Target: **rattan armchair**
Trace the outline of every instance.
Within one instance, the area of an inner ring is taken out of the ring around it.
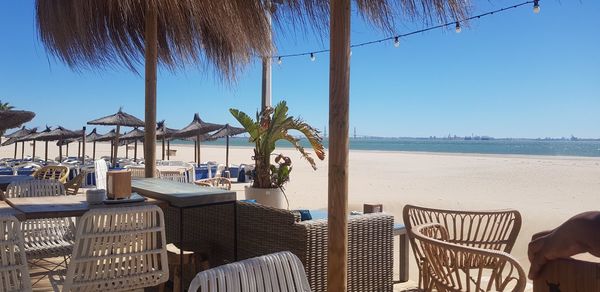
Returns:
[[[194,181],[194,184],[201,186],[212,187],[228,190],[231,190],[232,184],[230,179],[223,177],[216,177],[214,178],[210,178]]]
[[[471,247],[510,253],[513,247],[521,227],[522,222],[520,213],[514,210],[471,211],[434,209],[410,205],[406,205],[403,210],[403,218],[415,257],[419,271],[419,287],[428,290],[432,288],[425,285],[428,282],[427,275],[423,273],[423,267],[426,256],[421,248],[415,241],[413,229],[421,225],[431,223],[438,223],[442,225],[448,233],[447,241],[451,243]]]
[[[32,290],[28,267],[24,250],[23,236],[20,227],[20,222],[14,216],[1,214],[0,215],[0,292],[21,291],[28,292]]]
[[[413,227],[412,231],[415,241],[425,256],[423,267],[423,273],[427,275],[425,279],[425,287],[430,287],[439,292],[502,291],[522,292],[525,288],[527,280],[523,269],[520,265],[510,254],[500,251],[480,248],[451,243],[449,233],[443,225],[438,223],[429,223]]]
[[[79,174],[76,177],[69,181],[64,184],[65,189],[67,195],[77,195],[78,192],[80,188],[86,179],[88,174],[89,173],[85,170],[81,170]]]
[[[37,179],[47,180],[48,179],[52,179],[59,180],[63,185],[67,181],[70,169],[66,166],[58,165],[49,165],[37,170],[33,173],[33,177]]]

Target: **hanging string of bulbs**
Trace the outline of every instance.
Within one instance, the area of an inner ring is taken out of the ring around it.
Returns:
[[[459,20],[425,28],[418,30],[406,33],[375,40],[355,44],[351,44],[350,48],[360,47],[384,42],[393,40],[394,47],[399,47],[401,38],[434,30],[454,26],[456,34],[462,32],[461,24],[468,21],[478,19],[521,7],[527,5],[533,4],[533,12],[537,15],[540,11],[539,0],[532,0],[521,3],[473,16]],[[306,56],[309,56],[311,61],[316,61],[316,54],[326,53],[331,50],[328,49],[299,53],[279,55],[272,56],[271,59],[276,59],[278,64],[282,64],[283,58]]]

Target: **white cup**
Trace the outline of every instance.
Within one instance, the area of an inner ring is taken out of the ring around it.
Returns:
[[[106,198],[106,190],[102,189],[91,189],[93,190],[88,190],[86,194],[86,199],[89,204],[99,204],[103,202]]]

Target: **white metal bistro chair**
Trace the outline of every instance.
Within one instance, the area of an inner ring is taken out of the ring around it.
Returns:
[[[0,214],[0,250],[2,251],[0,254],[0,292],[32,291],[31,282],[29,275],[25,253],[23,235],[20,226],[20,222],[13,216]]]
[[[188,290],[190,292],[204,291],[221,292],[264,292],[269,291],[292,292],[311,292],[302,262],[291,252],[280,252],[272,254],[245,260],[229,264],[198,273],[192,281]]]
[[[66,271],[52,274],[51,283],[55,291],[123,291],[140,289],[157,285],[167,281],[169,275],[166,246],[166,238],[164,226],[164,216],[162,211],[158,206],[147,205],[135,207],[104,208],[88,211],[81,219],[77,227],[76,238],[72,256]]]
[[[95,161],[94,162],[96,186],[97,189],[102,189],[106,190],[107,188],[107,175],[108,169],[106,161],[104,159],[100,159]]]
[[[158,178],[168,180],[185,183],[189,183],[190,182],[186,169],[181,168],[183,169],[175,170],[158,170]]]

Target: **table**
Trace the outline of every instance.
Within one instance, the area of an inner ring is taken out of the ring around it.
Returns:
[[[0,190],[5,191],[10,183],[14,182],[18,182],[32,180],[33,178],[32,176],[28,175],[0,175]]]
[[[11,207],[16,216],[20,220],[48,218],[75,217],[80,217],[88,211],[92,209],[122,207],[139,206],[148,204],[152,204],[160,206],[166,206],[166,202],[150,198],[144,202],[117,204],[88,204],[85,195],[80,194],[73,196],[37,197],[7,198],[3,203]],[[3,209],[0,203],[0,212],[4,211],[8,212],[8,209]]]
[[[22,221],[26,219],[25,214],[11,207],[8,203],[4,201],[0,201],[0,214],[3,215],[10,215],[14,216],[20,221]]]
[[[137,178],[132,180],[132,191],[144,196],[155,199],[168,202],[170,206],[178,209],[179,213],[179,239],[180,259],[183,258],[184,244],[184,227],[183,212],[186,209],[225,204],[233,204],[234,208],[234,225],[236,230],[237,228],[236,192],[209,187],[203,187],[192,184],[154,178]],[[234,231],[234,259],[237,260],[237,230]],[[181,292],[184,288],[183,279],[181,276],[180,281]],[[180,263],[180,270],[183,271],[183,261],[181,259]]]

